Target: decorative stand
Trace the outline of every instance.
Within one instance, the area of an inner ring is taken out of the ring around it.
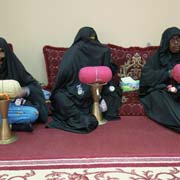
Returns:
[[[96,118],[100,126],[106,123],[108,121],[103,119],[101,109],[100,111],[99,103],[103,86],[104,85],[111,80],[112,76],[112,73],[110,68],[106,66],[87,66],[82,68],[81,67],[79,74],[79,80],[83,83],[87,84],[91,86],[92,96],[94,102],[93,103],[93,107],[92,112]]]
[[[17,139],[17,137],[12,134],[10,127],[8,123],[7,116],[8,116],[9,100],[9,96],[6,94],[0,94],[0,112],[2,120],[0,127],[0,144],[9,144],[15,142]],[[4,97],[4,99],[1,98]]]

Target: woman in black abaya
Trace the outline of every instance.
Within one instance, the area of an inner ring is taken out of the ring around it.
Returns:
[[[48,124],[47,127],[57,128],[77,133],[88,133],[95,129],[99,125],[95,117],[91,112],[92,108],[92,96],[90,86],[80,82],[78,77],[79,71],[82,67],[91,66],[102,66],[102,65],[110,67],[113,71],[115,66],[111,64],[110,59],[110,50],[99,42],[97,35],[93,28],[89,27],[84,27],[79,30],[76,36],[74,42],[71,47],[67,50],[59,67],[59,69],[51,97],[52,107],[52,115],[53,121]],[[102,96],[106,102],[108,110],[103,113],[104,117],[108,120],[118,119],[119,107],[121,103],[121,93],[120,88],[115,85],[113,81],[110,81],[107,85],[103,87]],[[108,87],[111,85],[111,88]]]
[[[48,113],[47,107],[45,101],[44,95],[41,87],[39,84],[32,76],[29,72],[27,72],[23,65],[16,56],[9,46],[5,39],[1,38],[0,39],[0,80],[17,80],[22,88],[20,92],[19,93],[18,100],[20,100],[25,104],[19,106],[14,103],[10,103],[10,105],[8,113],[8,119],[10,124],[12,124],[12,130],[27,131],[31,131],[33,130],[32,123],[36,121],[38,121],[44,123],[47,121]]]
[[[180,132],[180,89],[175,93],[168,90],[167,86],[172,85],[178,89],[178,83],[172,78],[171,73],[172,68],[177,64],[180,64],[180,29],[176,27],[172,27],[165,30],[162,36],[160,46],[153,56],[149,59],[144,67],[143,67],[140,81],[140,85],[139,96],[141,101],[144,106],[145,111],[150,118],[160,124],[164,126],[177,132]]]

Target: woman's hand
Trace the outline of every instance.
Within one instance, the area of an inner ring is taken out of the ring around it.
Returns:
[[[17,98],[22,98],[28,96],[30,93],[30,91],[28,87],[22,87],[18,94]]]

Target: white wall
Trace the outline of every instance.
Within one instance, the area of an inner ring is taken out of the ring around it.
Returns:
[[[45,70],[45,66],[42,51],[42,47],[47,44],[49,45],[69,47],[73,41],[76,34],[80,27],[85,26],[92,26],[96,31],[101,42],[106,43],[112,43],[126,47],[131,46],[146,46],[149,41],[153,45],[158,45],[162,33],[167,27],[174,26],[180,27],[180,13],[179,9],[180,5],[180,0],[0,0],[0,4],[1,8],[0,13],[1,22],[0,29],[0,36],[6,38],[7,41],[12,43],[16,54],[30,73],[38,80],[44,83],[47,83],[47,79]]]

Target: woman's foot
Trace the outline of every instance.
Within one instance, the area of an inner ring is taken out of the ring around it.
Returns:
[[[12,131],[19,131],[32,132],[33,131],[33,127],[31,123],[20,123],[18,124],[12,124],[12,129],[11,127]]]

